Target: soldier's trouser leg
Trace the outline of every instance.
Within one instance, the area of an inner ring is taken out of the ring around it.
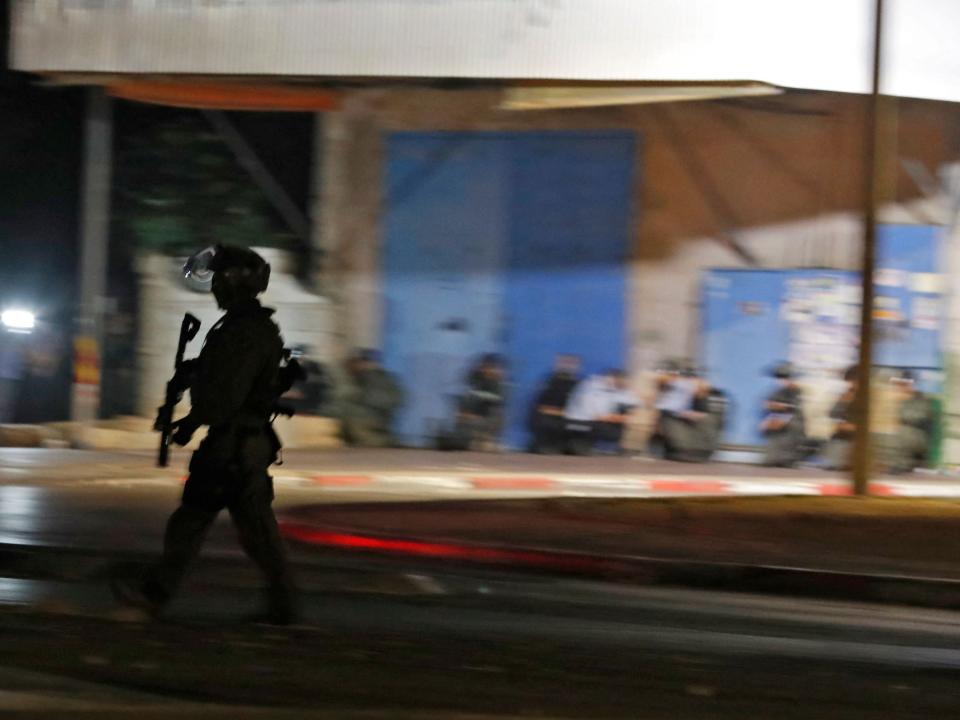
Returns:
[[[929,441],[927,434],[918,428],[906,427],[901,427],[896,434],[885,437],[879,445],[887,465],[892,472],[911,472],[925,461],[928,450]]]
[[[792,432],[787,428],[767,434],[767,443],[764,461],[764,465],[771,467],[789,467],[794,465],[799,459],[800,452],[799,447],[803,437],[796,433]]]
[[[832,438],[827,444],[823,452],[823,457],[828,468],[836,470],[846,470],[850,468],[853,441],[843,438]]]
[[[566,420],[561,416],[545,414],[538,412],[534,419],[532,430],[533,434],[533,443],[532,450],[537,453],[547,454],[560,453],[564,451],[566,443]]]
[[[486,450],[497,451],[501,435],[503,430],[504,420],[502,409],[498,407],[490,409],[489,413],[484,419],[482,432]]]
[[[586,456],[591,454],[593,450],[594,440],[593,428],[595,423],[575,421],[567,424],[567,449],[571,454]]]
[[[612,447],[613,451],[620,452],[622,448],[622,443],[624,432],[624,423],[599,422],[595,424],[594,433],[595,442],[602,443]]]
[[[188,568],[199,553],[208,532],[218,513],[214,511],[204,510],[186,504],[182,504],[168,519],[164,540],[164,548],[162,560],[147,579],[144,590],[150,600],[162,606],[167,603],[180,584]]]
[[[268,604],[270,612],[288,615],[295,611],[295,589],[284,545],[271,504],[272,496],[269,478],[265,477],[253,483],[249,489],[229,505],[228,509],[238,532],[239,541],[245,552],[257,565],[265,577],[268,587]]]
[[[665,415],[661,417],[660,430],[666,449],[666,455],[667,459],[683,461],[695,461],[694,453],[696,444],[695,429],[689,422],[681,418]]]
[[[386,447],[389,443],[389,438],[382,432],[378,430],[378,423],[376,417],[368,411],[362,408],[357,408],[346,411],[341,420],[344,438],[349,445],[360,447]]]

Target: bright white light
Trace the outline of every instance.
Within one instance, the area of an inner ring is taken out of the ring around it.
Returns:
[[[0,321],[7,329],[15,331],[28,332],[34,329],[35,325],[35,316],[32,312],[21,309],[9,309],[4,311],[0,315]]]

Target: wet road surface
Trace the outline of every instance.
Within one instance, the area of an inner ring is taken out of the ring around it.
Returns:
[[[0,675],[0,712],[29,699],[2,669],[87,681],[99,688],[145,693],[166,703],[213,703],[218,707],[299,708],[301,712],[342,718],[361,710],[379,717],[466,717],[645,718],[922,718],[954,716],[960,699],[960,612],[619,585],[399,559],[297,550],[295,556],[305,596],[303,626],[277,629],[243,624],[239,619],[257,607],[259,578],[240,555],[227,520],[217,526],[206,553],[163,622],[133,623],[114,606],[105,582],[117,559],[147,558],[159,549],[163,522],[178,500],[178,487],[170,484],[75,484],[27,475],[0,485],[0,543],[32,547],[32,562],[0,570],[0,632],[5,643]],[[105,698],[95,717],[150,717]],[[281,490],[277,501],[282,507],[303,501],[296,490]],[[32,696],[44,696],[44,683],[38,681]],[[45,706],[45,717],[56,715],[55,706]]]

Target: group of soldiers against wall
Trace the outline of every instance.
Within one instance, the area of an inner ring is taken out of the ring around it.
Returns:
[[[623,452],[623,442],[630,415],[643,405],[629,390],[626,373],[615,368],[587,377],[581,376],[579,356],[562,353],[538,389],[528,415],[531,453],[614,454]],[[829,439],[817,441],[808,434],[801,381],[794,367],[784,362],[771,371],[778,385],[760,408],[759,429],[766,441],[764,463],[773,467],[792,467],[808,461],[825,468],[841,470],[849,467],[855,426],[854,410],[859,384],[855,367],[843,374],[844,387],[829,412],[834,427]],[[718,450],[731,401],[722,390],[713,386],[693,363],[673,359],[659,366],[655,380],[653,431],[647,447],[653,456],[688,462],[706,462]],[[327,410],[340,420],[343,440],[349,445],[364,447],[398,447],[391,427],[406,397],[399,379],[383,367],[377,350],[357,350],[344,364],[344,377],[336,384]],[[433,432],[437,449],[497,451],[503,429],[507,385],[505,365],[500,355],[485,354],[467,371],[462,391],[453,401],[449,419]],[[935,407],[931,398],[917,389],[915,376],[908,370],[897,371],[887,382],[895,404],[893,427],[875,438],[880,461],[889,471],[902,474],[927,463],[935,422]]]
[[[833,404],[830,413],[833,424],[832,434],[824,444],[813,441],[807,435],[803,404],[803,394],[797,374],[788,363],[773,370],[779,386],[766,401],[761,429],[767,440],[766,463],[771,466],[791,467],[818,454],[822,468],[837,470],[849,469],[857,426],[856,403],[861,386],[856,366],[849,367],[843,374],[844,388]],[[892,421],[884,428],[872,428],[876,459],[887,471],[895,474],[906,473],[928,464],[936,422],[936,407],[932,398],[918,389],[914,372],[908,369],[901,369],[887,375],[883,389],[891,407]]]

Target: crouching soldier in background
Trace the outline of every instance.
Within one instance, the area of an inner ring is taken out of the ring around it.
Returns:
[[[338,404],[343,439],[348,445],[372,448],[392,447],[396,445],[392,430],[393,420],[398,409],[402,406],[404,399],[403,389],[393,375],[381,366],[379,352],[364,348],[347,361],[347,378]]]
[[[771,394],[764,404],[765,414],[761,423],[761,430],[767,441],[764,464],[770,467],[793,467],[806,456],[806,441],[805,424],[802,403],[802,391],[796,380],[795,371],[789,363],[784,363],[774,368],[773,373],[779,384],[778,389]]]
[[[565,410],[567,436],[570,453],[578,455],[589,455],[598,450],[610,454],[619,454],[623,452],[622,442],[629,415],[638,405],[639,401],[628,388],[628,379],[624,371],[619,369],[610,369],[603,373],[592,376],[580,382],[573,391]]]
[[[890,472],[898,474],[911,472],[919,466],[926,464],[928,456],[935,419],[935,413],[933,404],[928,396],[916,389],[914,374],[909,370],[903,370],[891,379],[898,392],[899,407],[897,413],[897,428],[889,444],[888,468]]]
[[[469,372],[466,379],[466,391],[460,399],[454,433],[456,437],[461,438],[466,450],[493,452],[499,451],[499,439],[503,428],[505,396],[505,367],[502,359],[497,353],[487,353]]]
[[[834,405],[830,414],[831,419],[835,422],[833,434],[825,447],[823,454],[826,469],[839,470],[846,470],[850,467],[854,436],[856,432],[856,399],[859,388],[858,375],[858,370],[857,366],[851,366],[844,373],[846,388]]]
[[[567,448],[567,438],[565,410],[572,392],[580,382],[580,359],[577,355],[564,354],[556,356],[554,369],[538,391],[531,411],[530,428],[532,436],[531,451],[538,454],[563,453]]]
[[[651,442],[653,454],[662,454],[665,459],[689,462],[706,462],[718,448],[728,406],[726,395],[703,379],[695,366],[689,362],[667,361],[657,379],[658,391],[656,406],[658,413],[656,429]]]

